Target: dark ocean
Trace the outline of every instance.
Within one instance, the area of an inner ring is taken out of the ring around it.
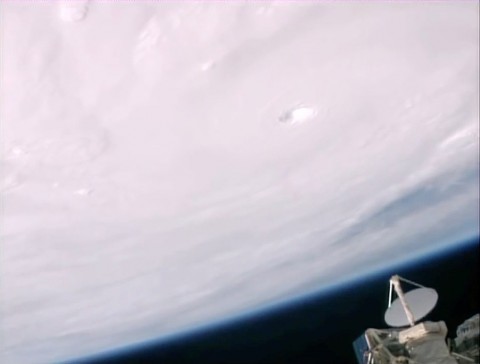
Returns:
[[[426,319],[445,321],[449,329],[449,337],[454,337],[456,327],[466,319],[479,312],[479,267],[480,261],[479,238],[460,244],[455,248],[432,255],[427,259],[406,265],[393,267],[325,294],[320,293],[309,298],[249,319],[181,338],[166,344],[147,346],[125,353],[100,359],[81,362],[91,364],[112,363],[300,363],[356,364],[352,342],[369,327],[385,328],[383,317],[388,301],[388,281],[391,275],[396,274],[437,290],[439,298],[436,308]]]

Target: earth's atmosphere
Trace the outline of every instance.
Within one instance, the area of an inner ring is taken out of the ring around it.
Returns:
[[[424,320],[444,321],[448,328],[448,338],[455,338],[456,327],[470,317],[479,312],[480,298],[480,246],[478,237],[464,242],[457,242],[449,247],[424,256],[365,275],[346,283],[316,292],[270,308],[199,330],[191,331],[167,340],[152,340],[136,345],[98,354],[81,360],[80,364],[119,364],[128,363],[147,364],[151,363],[192,364],[204,363],[215,364],[289,364],[293,363],[310,364],[358,364],[352,344],[368,327],[387,328],[384,317],[388,302],[389,278],[395,273],[435,289],[439,295],[438,304]],[[412,289],[410,285],[404,284],[404,290]]]
[[[479,235],[479,116],[478,61],[479,45],[478,1],[407,2],[179,2],[77,1],[1,1],[0,18],[1,215],[0,248],[0,362],[5,363],[47,363],[77,358],[210,325],[336,285]]]

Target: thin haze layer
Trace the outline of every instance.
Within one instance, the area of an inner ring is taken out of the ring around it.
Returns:
[[[0,351],[5,363],[42,363],[82,356],[203,325],[239,314],[347,279],[352,273],[367,272],[479,233],[478,217],[478,4],[474,2],[297,3],[291,2],[2,2],[1,119],[2,194],[0,280],[2,334]]]

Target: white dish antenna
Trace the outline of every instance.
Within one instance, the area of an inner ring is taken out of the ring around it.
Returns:
[[[392,327],[400,327],[409,325],[414,326],[416,321],[420,320],[432,311],[438,300],[438,293],[433,289],[422,286],[416,283],[395,275],[391,277],[390,281],[389,304],[384,316],[387,324]],[[416,286],[417,288],[406,293],[403,292],[400,281],[402,281]],[[398,297],[392,302],[393,291],[394,289]]]

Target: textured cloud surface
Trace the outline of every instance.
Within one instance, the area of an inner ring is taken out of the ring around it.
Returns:
[[[83,356],[212,323],[302,294],[390,264],[479,233],[478,150],[478,4],[474,2],[373,3],[214,2],[76,2],[1,2],[1,191],[2,195],[0,272],[1,356],[5,363],[41,363]]]

